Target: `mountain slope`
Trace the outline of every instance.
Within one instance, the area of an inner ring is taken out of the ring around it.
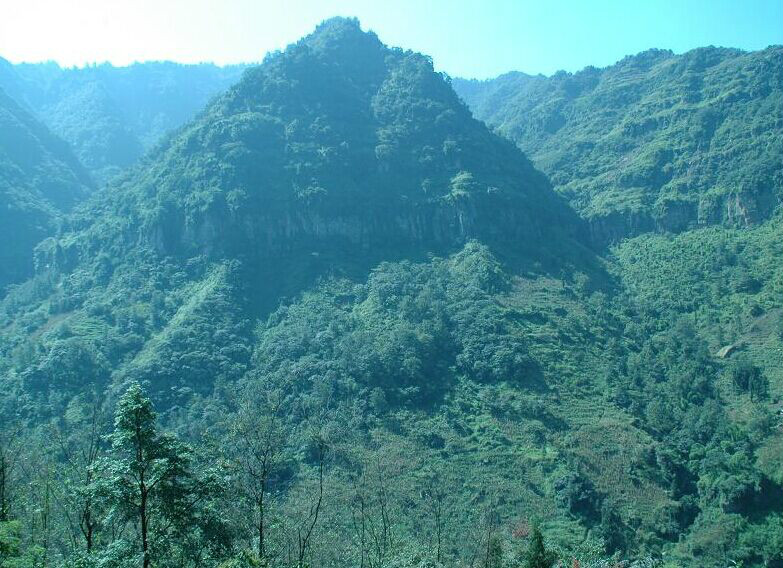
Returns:
[[[241,76],[245,66],[183,65],[165,62],[151,62],[122,67],[104,65],[65,69],[52,63],[12,65],[0,59],[0,84],[10,96],[31,110],[55,133],[71,144],[77,156],[96,178],[102,182],[134,162],[145,152],[151,149],[163,136],[191,119],[214,96],[225,90]]]
[[[190,289],[217,278],[225,284],[204,289],[229,292],[227,326],[243,330],[245,345],[250,341],[247,324],[277,308],[282,298],[295,296],[325,276],[362,279],[383,260],[426,260],[430,254],[451,254],[478,238],[518,271],[566,275],[581,269],[603,281],[601,263],[575,240],[584,232],[581,223],[519,151],[473,118],[426,57],[385,47],[374,34],[361,31],[356,21],[337,19],[256,68],[180,132],[73,215],[63,233],[38,247],[39,284],[8,301],[6,321],[11,325],[5,353],[21,349],[25,340],[15,325],[43,308],[51,316],[32,327],[47,328],[61,313],[78,322],[99,305],[112,305],[106,324],[125,333],[117,312],[142,310],[141,320],[153,319],[133,344],[118,352],[102,340],[100,359],[112,362],[112,375],[119,381],[128,362],[154,359],[165,337],[183,338],[176,331]],[[169,377],[179,386],[209,391],[221,375],[199,379],[174,372]],[[46,391],[57,386],[56,376],[28,372],[26,381]],[[161,277],[154,309],[148,281]],[[33,334],[51,345],[43,353],[60,341],[53,336]],[[122,290],[135,281],[140,297]],[[188,342],[189,347],[208,357],[203,345]],[[197,337],[210,335],[208,321]]]
[[[3,244],[0,254],[0,293],[9,283],[21,281],[33,274],[33,248],[41,240],[53,232],[61,215],[87,196],[92,187],[90,178],[62,140],[57,138],[0,90],[0,205],[0,240]]]
[[[589,68],[574,74],[561,72],[549,77],[513,73],[485,82],[454,80],[454,87],[476,114],[517,143],[552,180],[557,190],[589,221],[595,239],[605,243],[650,230],[678,232],[690,227],[721,223],[744,226],[769,217],[783,196],[783,171],[779,157],[783,151],[783,76],[783,47],[748,53],[731,49],[703,48],[679,55],[657,49],[629,57],[606,69]]]

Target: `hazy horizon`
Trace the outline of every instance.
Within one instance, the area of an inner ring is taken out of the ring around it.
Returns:
[[[0,56],[14,63],[54,62],[63,67],[109,64],[120,67],[151,61],[188,64],[211,63],[221,66],[259,63],[267,53],[282,49],[311,32],[319,22],[334,16],[358,17],[363,29],[375,31],[384,43],[432,55],[436,68],[456,77],[485,79],[513,71],[549,75],[559,71],[576,72],[588,66],[605,67],[631,55],[655,48],[681,53],[708,45],[752,51],[783,43],[783,30],[775,22],[783,21],[783,2],[776,0],[756,0],[746,3],[698,0],[681,3],[666,1],[629,4],[608,0],[586,4],[570,0],[544,6],[539,3],[496,0],[488,10],[487,4],[465,0],[454,2],[436,0],[425,5],[409,0],[390,5],[354,0],[322,2],[299,0],[293,2],[232,0],[217,5],[207,0],[115,2],[108,6],[97,0],[83,0],[76,9],[51,0],[33,0],[6,7],[6,15],[0,23]],[[36,14],[51,14],[45,21]],[[433,14],[440,20],[434,25]]]

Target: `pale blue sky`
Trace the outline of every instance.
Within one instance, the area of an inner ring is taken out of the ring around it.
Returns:
[[[679,53],[698,46],[711,45],[756,49],[783,42],[783,0],[485,0],[341,0],[2,0],[0,15],[0,55],[14,62],[52,60],[66,66],[106,61],[121,65],[136,61],[168,59],[183,62],[213,61],[221,64],[261,60],[267,51],[282,48],[312,30],[318,22],[333,15],[358,16],[364,29],[374,29],[385,43],[431,54],[438,69],[455,76],[486,78],[511,70],[549,74],[560,69],[575,71],[589,65],[606,66],[628,55],[653,47],[672,49]]]

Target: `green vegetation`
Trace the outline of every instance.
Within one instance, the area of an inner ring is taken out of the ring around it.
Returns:
[[[552,566],[557,559],[557,555],[551,552],[546,550],[542,533],[538,527],[534,526],[530,536],[530,540],[523,564],[523,568],[548,568]]]
[[[740,227],[765,219],[783,197],[783,132],[780,127],[783,116],[783,48],[777,46],[751,53],[728,49],[704,48],[677,55],[659,49],[628,57],[606,69],[587,68],[575,74],[560,72],[548,77],[512,73],[485,82],[454,80],[454,86],[476,115],[516,142],[550,178],[555,186],[590,223],[594,238],[606,244],[651,230],[678,232],[694,227],[724,223]]]
[[[777,389],[783,387],[783,375],[779,364],[781,340],[781,299],[783,295],[783,248],[779,236],[781,232],[781,218],[779,213],[769,221],[751,229],[706,228],[684,233],[675,237],[647,235],[625,241],[613,250],[618,271],[630,290],[648,310],[647,318],[668,321],[687,316],[708,344],[711,352],[721,359],[728,360],[744,351],[755,365],[760,365]],[[774,394],[783,395],[783,391],[775,390]]]
[[[602,257],[582,245],[587,229],[518,150],[474,119],[426,56],[387,47],[353,20],[335,19],[261,65],[68,218],[62,232],[37,246],[42,269],[0,301],[0,567],[399,567],[677,566],[775,566],[783,562],[783,445],[780,434],[783,256],[780,213],[768,208],[754,227],[706,227],[673,235],[645,234],[620,242]]]
[[[21,282],[33,274],[34,246],[47,237],[55,235],[62,224],[62,216],[91,193],[95,184],[104,182],[135,162],[162,139],[164,135],[190,119],[214,96],[240,78],[244,65],[221,68],[210,65],[189,66],[166,63],[146,63],[118,69],[109,65],[64,69],[52,63],[12,65],[0,57],[0,198],[4,206],[0,211],[0,239],[4,244],[0,252],[0,297],[8,284]]]
[[[0,57],[0,86],[15,100],[28,108],[57,135],[69,143],[75,154],[96,180],[102,183],[137,161],[143,153],[154,147],[168,132],[177,128],[195,116],[211,98],[219,94],[240,78],[245,66],[183,65],[165,62],[138,63],[127,67],[116,67],[106,64],[75,68],[62,68],[53,63],[12,65]]]
[[[33,117],[13,101],[0,88],[0,204],[0,297],[9,284],[21,281],[33,274],[33,249],[38,242],[53,233],[60,222],[62,215],[87,195],[92,188],[92,182],[64,142],[58,139]]]

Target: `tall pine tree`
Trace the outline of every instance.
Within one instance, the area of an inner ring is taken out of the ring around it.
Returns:
[[[153,406],[138,383],[133,383],[119,401],[115,414],[114,431],[109,437],[111,444],[110,456],[102,462],[101,492],[108,498],[111,508],[111,515],[118,520],[132,523],[136,526],[139,537],[138,545],[143,567],[148,568],[165,552],[172,533],[176,532],[181,535],[204,524],[202,505],[216,495],[221,486],[214,475],[198,475],[195,470],[192,449],[172,435],[159,431]]]

